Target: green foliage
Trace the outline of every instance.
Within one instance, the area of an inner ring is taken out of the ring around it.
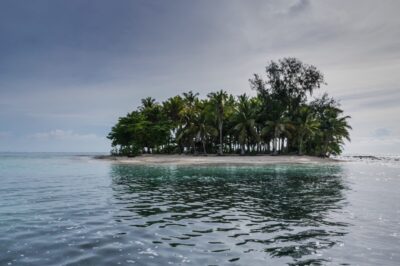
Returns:
[[[218,154],[221,155],[223,154],[223,128],[224,120],[225,120],[228,113],[226,109],[230,105],[228,104],[227,103],[229,98],[227,92],[221,90],[217,92],[208,93],[209,100],[209,104],[214,108],[212,108],[215,119],[218,126],[219,136],[219,149]]]
[[[325,94],[320,98],[309,99],[314,91],[324,85],[324,76],[313,66],[304,64],[296,58],[285,58],[276,62],[272,61],[266,68],[266,80],[256,73],[250,81],[251,88],[257,92],[256,97],[250,97],[245,94],[235,97],[222,90],[210,93],[203,99],[199,98],[199,94],[191,91],[170,98],[160,104],[154,99],[150,97],[144,99],[138,109],[120,118],[107,137],[112,141],[112,153],[117,155],[134,156],[144,153],[206,153],[211,152],[220,154],[227,153],[253,154],[264,153],[293,153],[326,156],[340,154],[345,140],[350,140],[349,132],[351,128],[348,123],[349,116],[344,116],[339,103]]]
[[[236,134],[237,139],[240,145],[241,154],[243,155],[245,152],[245,147],[246,143],[248,146],[254,141],[258,141],[259,137],[256,127],[256,121],[257,101],[251,101],[247,95],[243,93],[243,95],[238,96],[238,101],[236,105],[235,111],[233,115],[234,127],[234,131]]]

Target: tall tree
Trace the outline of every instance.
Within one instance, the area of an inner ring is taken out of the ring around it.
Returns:
[[[214,108],[215,115],[219,133],[219,150],[218,154],[221,155],[223,154],[223,126],[225,111],[225,105],[228,98],[228,93],[227,95],[226,91],[220,90],[221,91],[209,93],[208,96],[211,104]]]
[[[311,106],[314,110],[320,123],[319,132],[319,138],[317,138],[313,144],[314,152],[319,154],[321,156],[328,156],[328,157],[332,154],[340,154],[342,150],[344,144],[344,140],[350,141],[350,137],[349,130],[352,129],[348,122],[351,117],[349,116],[342,116],[343,112],[340,108],[340,104],[335,100],[331,98],[325,93],[322,97],[315,100],[311,102]]]
[[[273,137],[273,154],[278,154],[278,141],[282,138],[283,140],[283,137],[289,138],[291,135],[290,131],[294,129],[295,128],[292,122],[289,118],[289,117],[284,114],[278,117],[277,117],[273,120],[267,121],[264,128],[262,130],[262,134],[267,134],[272,131]],[[282,149],[281,147],[281,151],[282,153]]]
[[[195,130],[193,130],[195,113],[196,113],[196,105],[199,100],[198,97],[198,93],[194,93],[191,91],[183,94],[184,107],[181,112],[182,120],[182,126],[178,133],[178,141],[182,141],[187,143],[192,151],[195,152]]]
[[[181,96],[177,95],[168,99],[164,102],[163,103],[163,111],[167,117],[168,121],[171,126],[171,138],[174,139],[169,142],[174,141],[175,141],[178,146],[179,152],[182,153],[183,151],[183,146],[182,142],[177,139],[177,133],[182,130],[182,126],[183,114],[184,106],[185,104],[183,99]]]
[[[272,103],[273,109],[272,113],[274,114],[275,119],[282,116],[284,112],[289,119],[293,119],[293,116],[300,105],[305,103],[308,95],[312,95],[315,89],[319,88],[325,83],[323,74],[314,66],[305,64],[296,58],[289,57],[279,60],[278,62],[272,61],[266,67],[266,79],[264,82],[263,78],[258,75],[254,75],[253,79],[250,79],[250,83],[253,89],[255,89],[264,100],[264,102]],[[287,144],[289,150],[291,147],[292,139],[288,137]]]
[[[303,155],[303,147],[304,142],[312,138],[318,132],[320,124],[318,120],[316,118],[310,107],[309,107],[305,105],[299,109],[298,114],[296,118],[296,131],[298,138],[298,151],[299,155]]]
[[[256,129],[256,112],[255,114],[256,109],[252,108],[251,102],[246,94],[238,96],[238,101],[236,106],[233,120],[235,124],[234,129],[237,133],[237,137],[241,147],[241,155],[244,155],[245,151],[245,147],[246,143],[249,145],[251,139],[258,141],[258,137]]]
[[[209,103],[205,100],[201,101],[197,101],[195,111],[192,127],[193,132],[194,131],[196,138],[196,140],[198,140],[201,142],[204,154],[207,154],[206,146],[208,138],[209,139],[210,139],[218,134],[216,130],[209,122],[209,116],[208,109],[207,107]]]

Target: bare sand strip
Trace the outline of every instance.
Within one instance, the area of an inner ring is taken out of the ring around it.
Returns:
[[[282,155],[278,156],[263,155],[251,156],[240,156],[230,155],[218,156],[214,155],[202,156],[180,155],[142,155],[135,157],[100,156],[95,157],[98,159],[102,159],[109,160],[116,163],[139,165],[166,165],[189,166],[197,166],[201,165],[208,166],[256,166],[280,164],[320,164],[340,162],[339,160],[309,156]]]

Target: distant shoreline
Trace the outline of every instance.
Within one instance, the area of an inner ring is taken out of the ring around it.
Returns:
[[[320,164],[341,162],[341,160],[309,156],[285,155],[280,155],[276,156],[266,155],[244,156],[234,155],[219,156],[215,155],[200,156],[186,155],[170,155],[148,154],[135,157],[111,156],[94,156],[95,159],[109,160],[116,163],[138,165],[166,165],[189,166],[202,166],[200,165],[209,166],[257,166],[281,164]]]

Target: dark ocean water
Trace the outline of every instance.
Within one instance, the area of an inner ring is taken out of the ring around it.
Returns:
[[[122,165],[70,154],[21,154],[0,154],[0,265],[285,265],[400,265],[400,163],[395,160],[364,160],[326,165],[281,165],[262,167],[153,167]]]

